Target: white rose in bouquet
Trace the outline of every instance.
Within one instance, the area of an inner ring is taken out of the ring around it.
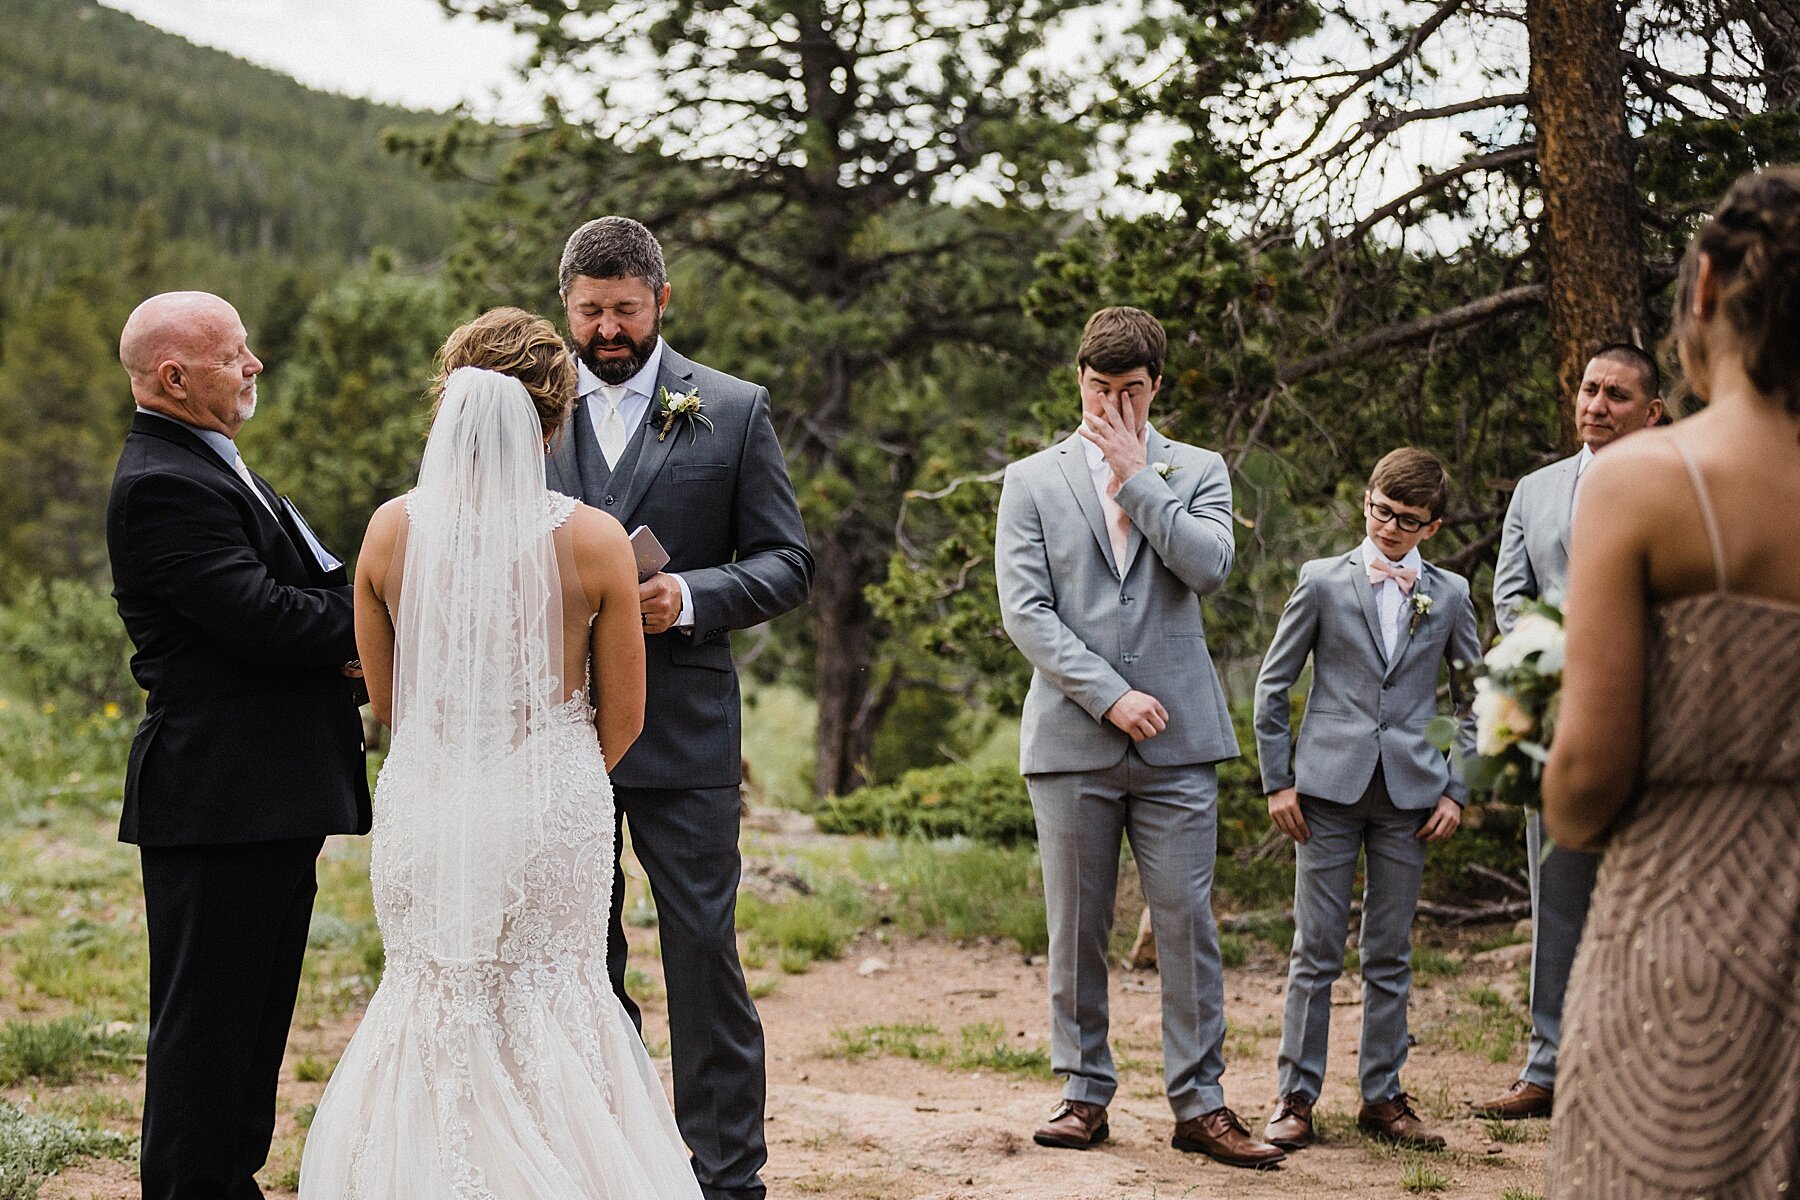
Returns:
[[[1547,651],[1554,651],[1554,659],[1560,664],[1564,642],[1564,632],[1562,626],[1547,616],[1535,612],[1521,615],[1512,630],[1487,652],[1483,661],[1491,672],[1504,672],[1517,669],[1530,655]]]
[[[1490,757],[1497,756],[1535,730],[1535,722],[1512,694],[1495,688],[1487,677],[1482,677],[1475,680],[1475,695],[1472,706],[1477,725],[1476,742],[1477,753]]]

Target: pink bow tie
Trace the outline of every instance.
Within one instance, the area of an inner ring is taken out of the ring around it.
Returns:
[[[1397,566],[1379,557],[1370,561],[1367,565],[1367,575],[1371,586],[1379,586],[1384,580],[1391,579],[1397,584],[1403,594],[1410,594],[1415,584],[1418,572],[1413,568]]]

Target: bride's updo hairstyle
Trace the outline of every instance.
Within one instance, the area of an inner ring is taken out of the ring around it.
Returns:
[[[1691,242],[1681,266],[1676,297],[1675,337],[1688,378],[1704,376],[1709,350],[1693,310],[1701,255],[1708,257],[1717,285],[1718,311],[1740,339],[1746,373],[1760,393],[1780,400],[1791,414],[1800,415],[1800,167],[1774,167],[1739,178]]]
[[[432,387],[434,417],[449,375],[460,367],[478,367],[511,376],[523,384],[531,398],[546,438],[556,432],[567,419],[575,397],[578,373],[564,343],[551,322],[515,307],[501,307],[487,311],[451,333],[438,355],[438,372]]]

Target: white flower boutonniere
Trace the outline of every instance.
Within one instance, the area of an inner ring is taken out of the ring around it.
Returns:
[[[1160,478],[1167,480],[1174,474],[1177,469],[1173,464],[1163,461],[1157,461],[1150,464],[1152,468]]]
[[[1420,592],[1416,592],[1409,598],[1412,611],[1408,631],[1409,636],[1415,634],[1420,624],[1428,617],[1434,602],[1430,595]]]
[[[704,413],[704,404],[696,389],[684,394],[672,393],[664,386],[660,391],[660,414],[663,419],[658,437],[659,442],[665,440],[678,419],[686,418],[692,431],[696,423],[711,432],[715,426]],[[693,437],[699,436],[696,429]]]

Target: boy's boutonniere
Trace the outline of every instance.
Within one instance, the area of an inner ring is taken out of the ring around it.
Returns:
[[[658,442],[665,440],[679,418],[687,417],[690,430],[697,423],[704,426],[709,433],[714,429],[713,424],[703,411],[704,405],[696,389],[684,394],[671,393],[666,386],[660,389],[660,414],[663,418],[658,436]]]
[[[1152,468],[1161,479],[1168,480],[1177,469],[1173,464],[1163,461],[1157,461],[1150,464]]]
[[[1410,604],[1412,612],[1408,629],[1408,636],[1415,634],[1419,625],[1428,617],[1434,602],[1430,595],[1422,592],[1415,592],[1410,598]]]

